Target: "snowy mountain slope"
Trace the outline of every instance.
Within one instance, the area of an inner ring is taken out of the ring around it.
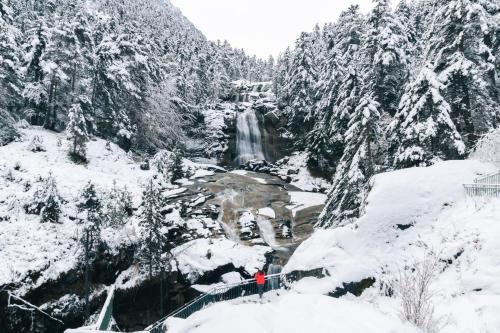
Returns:
[[[316,290],[326,294],[345,283],[356,282],[373,276],[378,283],[363,296],[381,305],[398,308],[398,304],[387,300],[376,289],[383,283],[398,277],[401,271],[417,262],[423,261],[425,256],[434,254],[444,265],[433,283],[434,296],[433,301],[437,316],[445,322],[442,332],[500,332],[500,323],[496,314],[500,309],[500,243],[500,225],[497,220],[500,215],[500,201],[476,202],[471,199],[466,200],[461,184],[472,182],[477,176],[495,172],[494,166],[474,161],[448,161],[426,168],[413,168],[378,175],[372,182],[372,189],[366,200],[365,213],[354,225],[326,230],[319,230],[299,247],[285,267],[285,271],[299,270],[304,271],[324,267],[330,276],[317,282]],[[300,282],[302,288],[312,288],[313,280]]]
[[[141,187],[152,173],[141,171],[136,163],[114,144],[109,144],[109,149],[106,148],[106,142],[102,140],[91,141],[88,146],[89,165],[84,166],[75,164],[68,159],[65,136],[36,128],[22,130],[22,140],[0,147],[0,214],[1,218],[0,239],[0,248],[4,256],[4,268],[0,270],[0,285],[11,283],[18,283],[22,281],[31,287],[35,287],[48,279],[56,279],[60,273],[74,268],[80,251],[77,245],[78,227],[74,220],[76,213],[75,205],[81,188],[90,180],[103,190],[110,189],[114,180],[119,187],[127,187],[131,192],[136,205],[140,199]],[[47,177],[50,172],[56,180],[59,193],[67,203],[63,207],[62,224],[40,223],[40,216],[25,214],[23,206],[31,201],[40,177]],[[134,225],[130,225],[119,232],[109,233],[108,245],[117,247],[135,239]],[[31,152],[28,147],[35,136],[41,139],[45,152]],[[41,271],[41,276],[35,281],[23,280],[31,273]],[[8,180],[5,176],[11,173],[13,180]]]
[[[22,139],[0,148],[0,248],[4,263],[0,269],[0,285],[16,284],[18,292],[22,293],[35,288],[50,280],[55,280],[62,274],[77,267],[81,253],[81,247],[78,240],[82,227],[75,222],[77,211],[76,205],[81,189],[88,181],[92,181],[100,191],[108,191],[115,181],[118,188],[126,187],[131,192],[134,208],[139,206],[143,189],[154,172],[141,170],[137,162],[117,146],[100,139],[92,140],[88,146],[88,165],[77,165],[68,159],[65,135],[37,128],[21,129]],[[257,261],[248,268],[250,272],[260,262],[264,261],[264,254],[269,249],[265,247],[248,248],[223,238],[212,240],[210,247],[206,242],[199,246],[181,245],[172,251],[178,256],[177,261],[183,273],[194,278],[201,275],[205,272],[226,264],[239,262],[243,268],[251,259]],[[59,193],[63,200],[61,224],[40,223],[40,216],[25,213],[24,205],[31,202],[34,193],[38,186],[40,177],[47,177],[50,172],[55,179]],[[102,237],[111,253],[135,243],[139,240],[139,227],[137,219],[134,215],[122,228],[105,228],[102,232]],[[193,219],[184,221],[175,210],[166,217],[174,222],[174,227],[181,226],[198,237],[211,237],[212,231],[203,229],[205,225],[210,226],[219,222],[210,220],[209,223],[199,223]],[[185,166],[193,170],[193,176],[212,173],[214,166],[198,164],[185,160]],[[122,279],[127,279],[124,288],[132,287],[131,280],[140,283],[142,278],[133,275],[140,274],[135,267],[124,272]],[[44,151],[35,153],[28,149],[34,137],[40,137]],[[163,194],[185,192],[181,186],[165,184],[173,189]],[[205,256],[208,248],[212,250],[212,260],[195,259]],[[185,241],[191,240],[186,236]]]

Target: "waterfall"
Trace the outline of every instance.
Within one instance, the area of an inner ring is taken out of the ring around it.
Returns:
[[[265,159],[261,139],[261,134],[257,117],[254,110],[248,109],[239,114],[237,118],[236,151],[236,164],[243,164],[251,160],[261,160]]]

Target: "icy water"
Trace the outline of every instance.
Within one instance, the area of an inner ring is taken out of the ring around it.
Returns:
[[[291,201],[290,192],[303,192],[294,186],[283,181],[276,177],[265,174],[243,171],[236,171],[204,177],[201,182],[196,181],[190,188],[198,190],[201,188],[206,189],[206,193],[211,193],[215,196],[206,202],[205,205],[214,204],[218,206],[220,210],[219,221],[222,225],[227,236],[234,241],[248,245],[263,243],[275,249],[277,257],[287,260],[297,246],[304,240],[308,238],[313,231],[313,227],[323,206],[319,201],[317,205],[300,210],[293,216],[291,208],[295,206]],[[238,220],[243,212],[250,212],[255,216],[256,230],[260,238],[252,240],[241,240]],[[283,238],[280,224],[284,221],[291,221],[293,238]],[[273,212],[273,217],[259,214],[263,209]]]
[[[235,161],[238,166],[252,160],[260,160],[265,159],[263,151],[262,138],[257,117],[255,111],[250,108],[239,114],[237,118],[236,150],[237,156]]]

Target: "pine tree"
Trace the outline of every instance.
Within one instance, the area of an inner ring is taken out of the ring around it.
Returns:
[[[290,97],[288,104],[290,110],[287,115],[289,127],[293,132],[300,135],[308,131],[311,127],[315,118],[314,106],[315,102],[315,96],[314,89],[317,83],[317,71],[315,64],[313,53],[313,42],[310,34],[302,33],[298,40],[291,63],[291,72],[287,79],[286,88]]]
[[[498,45],[495,52],[495,31],[499,31],[494,16],[498,16],[499,6],[494,0],[452,0],[438,2],[439,6],[435,14],[437,19],[432,32],[427,60],[434,64],[434,71],[446,88],[442,94],[451,107],[451,117],[467,148],[473,147],[479,136],[489,130],[498,126],[499,120],[500,89],[497,82],[499,66],[495,60],[498,56]]]
[[[455,159],[463,157],[465,153],[465,146],[451,118],[451,108],[442,95],[445,88],[440,82],[430,66],[426,66],[415,80],[408,86],[405,94],[402,99],[399,110],[389,128],[395,158],[394,163],[395,167],[402,168],[417,166],[426,166],[439,159]]]
[[[31,27],[27,30],[24,45],[24,64],[22,69],[26,74],[27,83],[25,85],[22,94],[26,101],[29,107],[25,112],[30,121],[33,125],[43,125],[44,117],[47,109],[48,97],[48,92],[44,83],[45,75],[41,62],[45,53],[47,43],[50,33],[45,21],[41,20],[39,22],[35,21]]]
[[[69,121],[66,129],[67,137],[68,141],[70,141],[70,151],[69,155],[74,162],[86,161],[86,145],[89,140],[89,135],[88,135],[86,122],[80,104],[73,104],[69,112]]]
[[[164,218],[160,211],[162,207],[161,194],[153,180],[150,180],[143,194],[140,216],[140,225],[142,228],[142,239],[140,251],[140,257],[141,261],[147,268],[150,279],[162,267],[161,256],[163,249],[166,244],[167,237],[164,233]]]
[[[11,115],[20,106],[22,83],[21,77],[19,71],[21,53],[19,46],[19,31],[13,26],[12,9],[4,0],[0,0],[0,7],[0,38],[0,69],[0,91],[3,91],[0,95],[0,109],[8,111]],[[6,117],[2,117],[1,121],[5,121]]]
[[[117,181],[113,181],[113,186],[107,195],[106,198],[104,207],[105,213],[106,224],[110,226],[116,227],[124,225],[128,217],[132,216],[132,211],[133,211],[131,194],[127,191],[126,187],[122,189],[117,187],[116,182]]]
[[[290,73],[291,59],[291,52],[288,47],[279,57],[277,62],[275,74],[273,80],[274,91],[279,108],[284,109],[289,103],[290,97],[290,93],[287,86],[289,71]]]
[[[329,47],[327,61],[322,70],[322,74],[318,88],[318,101],[317,108],[322,120],[317,130],[323,133],[312,134],[309,136],[317,138],[329,138],[319,140],[324,144],[313,143],[321,150],[331,169],[335,169],[343,154],[345,145],[344,140],[350,117],[358,105],[361,85],[361,80],[356,69],[358,57],[359,44],[361,43],[361,28],[363,24],[361,15],[359,11],[359,6],[354,5],[340,15],[339,22],[335,25],[328,28],[327,38]]]
[[[58,223],[60,218],[61,210],[60,198],[58,192],[56,182],[52,175],[49,175],[44,186],[45,192],[44,206],[41,210],[40,214],[42,222],[47,222]]]
[[[55,223],[59,222],[61,211],[61,199],[58,193],[56,181],[51,173],[45,180],[44,178],[42,185],[38,187],[30,204],[26,206],[26,212],[32,214],[37,214],[41,216],[41,222],[44,223],[48,222]]]
[[[171,180],[174,181],[184,178],[183,163],[183,155],[180,149],[175,149],[173,153],[174,153],[174,158],[171,170],[172,175],[171,176]]]
[[[331,153],[329,159],[335,168],[343,155],[346,144],[346,133],[349,127],[349,123],[352,115],[355,113],[356,107],[358,107],[361,93],[361,79],[355,66],[355,64],[350,63],[340,82],[337,94],[337,98],[329,116],[325,120],[325,124],[326,132],[329,137],[329,142]]]
[[[366,185],[369,180],[377,171],[377,144],[378,140],[381,136],[381,130],[379,126],[380,111],[379,110],[380,105],[371,98],[362,98],[359,105],[351,116],[349,124],[349,128],[346,134],[346,147],[344,153],[336,171],[332,188],[328,195],[328,200],[316,226],[325,227],[330,227],[348,224],[354,219],[360,217],[360,210]]]
[[[399,99],[402,93],[403,84],[407,77],[407,54],[409,47],[408,37],[402,24],[398,16],[394,15],[392,12],[390,0],[375,0],[375,6],[368,18],[367,23],[368,27],[363,45],[361,63],[362,69],[365,74],[363,80],[366,94],[371,95],[381,105],[381,110],[393,116],[396,112]]]
[[[90,314],[90,304],[89,300],[90,292],[90,268],[91,262],[96,255],[97,247],[99,245],[101,237],[102,217],[102,203],[100,198],[93,183],[89,181],[82,190],[80,195],[80,199],[77,205],[79,213],[79,219],[83,225],[80,241],[83,247],[84,253],[84,274],[85,296],[85,301],[86,317],[88,318]]]

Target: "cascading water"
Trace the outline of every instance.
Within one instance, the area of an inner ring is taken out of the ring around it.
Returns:
[[[239,114],[237,118],[237,132],[236,136],[237,140],[236,145],[236,163],[241,165],[251,160],[261,160],[265,159],[262,145],[261,134],[257,117],[254,110],[248,109]]]

